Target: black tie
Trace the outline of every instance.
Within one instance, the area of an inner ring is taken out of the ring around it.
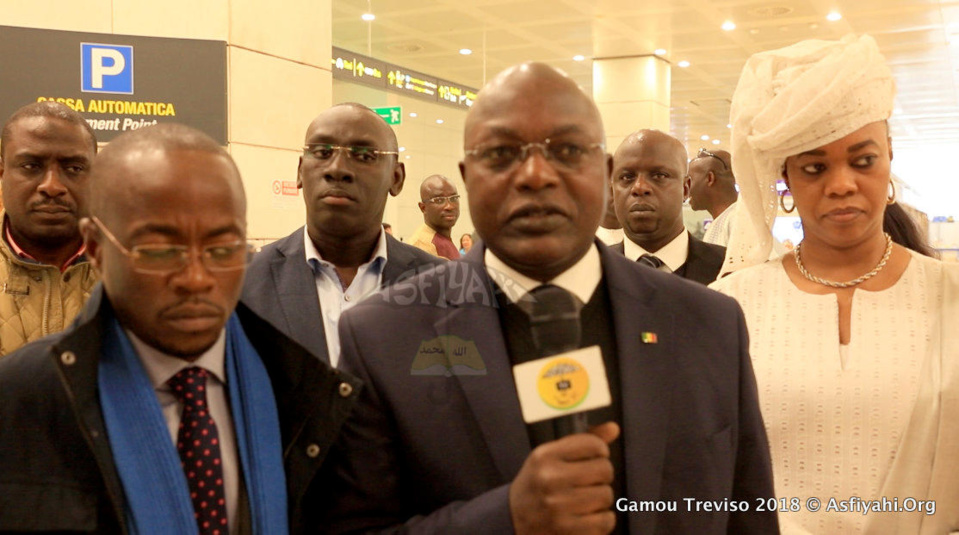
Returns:
[[[530,322],[533,341],[541,358],[579,349],[581,340],[580,311],[583,305],[577,297],[558,286],[548,284],[539,286],[529,293],[532,299]],[[582,412],[568,416],[553,419],[554,432],[558,438],[575,433],[585,432],[588,428],[586,413]]]
[[[579,317],[581,306],[578,299],[569,292],[555,285],[547,284],[537,287],[529,293],[532,300],[530,319],[533,340],[540,357],[544,357],[578,349],[580,344],[581,332]]]
[[[640,256],[636,261],[640,263],[648,266],[658,270],[658,269],[664,265],[664,263],[662,260],[655,256],[647,253]]]

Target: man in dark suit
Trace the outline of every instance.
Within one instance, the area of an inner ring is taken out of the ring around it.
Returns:
[[[626,240],[614,247],[631,260],[705,284],[713,282],[717,277],[725,257],[725,247],[705,243],[691,235],[684,226],[682,212],[683,203],[689,193],[690,181],[687,171],[687,156],[685,148],[678,139],[657,130],[640,130],[627,137],[621,144],[613,157],[612,192],[616,214],[623,226]]]
[[[348,103],[334,106],[317,116],[307,128],[303,155],[299,158],[297,186],[303,190],[307,213],[307,225],[284,238],[263,248],[250,265],[241,301],[325,362],[336,366],[340,354],[337,326],[341,313],[378,289],[444,260],[402,243],[383,230],[382,221],[388,195],[398,196],[405,181],[405,166],[398,159],[397,141],[394,132],[375,112],[360,104]]]
[[[207,135],[182,125],[169,124],[140,129],[120,136],[98,155],[90,181],[90,217],[79,222],[90,261],[102,278],[76,322],[65,331],[34,342],[0,360],[0,532],[153,533],[313,533],[322,528],[316,520],[320,465],[355,399],[359,381],[324,364],[237,302],[249,253],[246,238],[246,200],[238,170],[227,152]]]
[[[468,114],[465,129],[466,158],[460,165],[480,242],[462,261],[450,263],[395,285],[346,312],[340,324],[343,369],[359,375],[367,385],[325,466],[335,472],[329,500],[329,527],[333,533],[382,529],[420,533],[682,533],[778,533],[775,512],[756,512],[756,500],[773,496],[770,460],[749,354],[743,314],[734,301],[674,277],[644,268],[601,245],[594,237],[604,210],[611,162],[603,149],[603,129],[597,107],[570,78],[551,67],[533,63],[507,69],[485,87]],[[533,335],[540,295],[558,293],[566,303],[582,307],[571,316],[582,333],[578,346],[600,354],[608,375],[611,405],[586,412],[590,431],[566,434],[551,422],[524,422],[511,366],[535,360],[549,342]],[[684,499],[736,502],[739,509],[707,512]]]

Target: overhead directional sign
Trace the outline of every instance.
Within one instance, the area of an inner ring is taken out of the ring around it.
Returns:
[[[390,125],[397,125],[401,124],[402,112],[401,107],[397,106],[398,107],[387,107],[373,108],[374,111]]]
[[[334,79],[345,80],[416,97],[422,99],[464,109],[471,107],[478,90],[409,69],[405,67],[389,63],[342,49],[333,46],[331,66]]]

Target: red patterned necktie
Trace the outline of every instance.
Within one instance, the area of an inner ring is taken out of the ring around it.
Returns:
[[[217,427],[209,411],[206,395],[207,370],[197,367],[190,367],[182,370],[167,381],[173,393],[184,405],[177,438],[177,448],[187,480],[200,534],[209,535],[225,535],[229,533],[222,462]]]

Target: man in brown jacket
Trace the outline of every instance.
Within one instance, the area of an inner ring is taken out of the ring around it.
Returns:
[[[63,330],[81,309],[97,279],[85,258],[83,245],[77,222],[85,212],[87,179],[97,148],[94,132],[79,114],[64,105],[52,102],[40,102],[27,105],[15,112],[5,124],[0,135],[0,173],[4,210],[0,211],[2,230],[0,234],[0,357],[35,339]]]

